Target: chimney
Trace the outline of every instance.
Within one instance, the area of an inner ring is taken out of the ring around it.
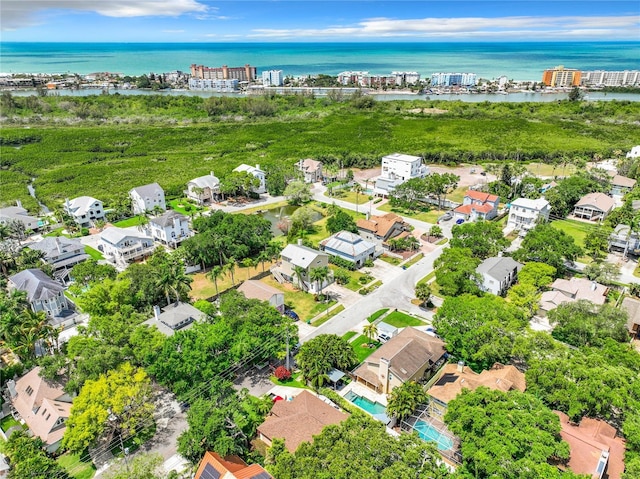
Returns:
[[[370,218],[370,214],[368,211],[366,214],[366,220],[369,220]]]
[[[379,379],[383,386],[383,393],[388,393],[389,381],[388,379],[389,373],[390,360],[381,357],[380,359],[378,377],[379,375]]]
[[[19,207],[22,208],[22,204],[21,200],[16,200],[16,204],[18,208]]]
[[[300,238],[297,240],[297,244],[300,246],[304,245],[303,244],[303,240],[304,239]]]
[[[157,305],[155,305],[153,306],[154,316],[157,321],[159,321],[159,316],[161,313],[160,307]]]
[[[260,165],[258,164],[256,164],[256,169],[259,170],[260,170]]]
[[[597,283],[594,281],[592,281],[591,284],[591,290],[594,291],[597,289]]]
[[[215,176],[213,171],[210,171],[210,174],[213,178]]]
[[[465,371],[464,370],[465,365],[464,361],[459,361],[457,364],[457,371],[461,373]]]

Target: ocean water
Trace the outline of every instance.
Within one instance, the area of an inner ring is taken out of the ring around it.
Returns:
[[[241,66],[247,63],[257,67],[259,71],[270,69],[282,69],[285,75],[317,74],[321,73],[335,75],[344,70],[361,70],[376,74],[387,74],[393,71],[416,71],[425,76],[441,71],[474,72],[481,78],[494,78],[503,75],[515,80],[540,80],[544,69],[558,65],[585,70],[613,70],[640,69],[640,42],[585,42],[475,43],[220,43],[191,44],[175,43],[21,43],[0,42],[0,73],[76,73],[83,74],[106,71],[134,75],[152,72],[187,71],[192,63],[214,66]]]

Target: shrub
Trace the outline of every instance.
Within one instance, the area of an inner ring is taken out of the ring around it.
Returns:
[[[371,258],[367,258],[369,259],[365,260],[364,265],[366,267],[372,267],[374,266],[374,262]]]
[[[291,371],[287,369],[287,368],[283,366],[280,366],[275,369],[274,374],[274,375],[278,380],[282,381],[286,381],[290,379],[291,377]]]
[[[81,231],[81,235],[83,236],[87,236],[91,233],[90,232],[88,228],[82,228]]]
[[[348,271],[342,268],[340,268],[334,271],[334,278],[337,283],[341,285],[344,285],[348,283],[350,279],[350,275],[349,275]]]
[[[348,270],[353,271],[356,269],[356,265],[353,263],[349,261],[334,255],[333,255],[329,257],[329,261],[331,264],[335,264],[335,265]]]

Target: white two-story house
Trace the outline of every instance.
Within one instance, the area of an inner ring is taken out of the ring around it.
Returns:
[[[381,174],[376,180],[374,189],[374,193],[382,195],[388,195],[394,188],[412,178],[423,178],[429,174],[429,168],[422,163],[422,158],[415,156],[398,153],[396,153],[382,157]]]
[[[518,272],[522,269],[523,265],[509,257],[491,257],[486,259],[476,268],[476,272],[480,277],[480,281],[479,286],[481,290],[497,295],[504,295],[507,291],[517,280]]]
[[[171,210],[159,216],[149,220],[149,224],[151,235],[153,239],[171,247],[177,247],[183,241],[191,236],[191,232],[189,226],[189,222],[187,217],[175,211]]]
[[[34,312],[44,311],[51,319],[61,315],[63,311],[69,309],[68,303],[64,293],[64,286],[51,278],[40,269],[34,268],[21,271],[9,278],[9,288],[12,289],[26,292],[28,300]]]
[[[550,205],[548,201],[543,198],[535,199],[519,198],[511,203],[507,225],[508,228],[525,232],[533,228],[539,223],[549,221]]]
[[[65,211],[69,214],[80,227],[90,227],[95,221],[104,220],[105,216],[104,209],[102,201],[96,199],[88,196],[82,196],[72,199],[73,200],[66,199],[64,206]]]
[[[220,192],[220,182],[218,178],[213,175],[213,171],[210,174],[193,179],[187,183],[187,189],[185,192],[186,196],[201,205],[208,205],[214,202],[215,199]]]
[[[260,165],[252,166],[245,164],[241,164],[232,171],[239,172],[246,172],[252,175],[260,181],[259,187],[253,188],[253,192],[258,194],[262,194],[266,193],[266,173],[260,169]]]
[[[52,266],[55,277],[65,281],[69,275],[69,271],[77,264],[88,259],[89,255],[85,253],[84,245],[77,238],[68,238],[61,236],[59,237],[46,237],[39,241],[28,246],[31,249],[40,251],[45,254],[43,260]]]
[[[104,255],[107,260],[121,267],[125,266],[129,263],[136,260],[142,259],[152,254],[155,248],[152,238],[143,233],[128,229],[116,227],[109,227],[100,233],[100,239],[98,248]]]
[[[136,215],[142,214],[146,212],[152,212],[159,209],[166,212],[166,205],[164,192],[158,183],[149,184],[137,187],[129,191],[129,195],[131,199],[133,214]]]

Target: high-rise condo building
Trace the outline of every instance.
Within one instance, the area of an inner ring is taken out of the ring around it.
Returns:
[[[283,74],[282,70],[270,70],[262,72],[262,81],[264,86],[283,86]]]
[[[581,83],[586,86],[636,86],[640,85],[640,70],[608,71],[597,70],[593,71],[581,71]]]
[[[247,64],[243,67],[228,67],[226,64],[221,67],[208,67],[201,65],[192,64],[190,68],[192,78],[210,80],[230,80],[235,79],[241,82],[246,82],[255,81],[257,77],[257,69]]]
[[[581,81],[581,71],[574,69],[568,69],[561,65],[554,68],[545,70],[543,73],[542,81],[545,85],[553,87],[562,87],[579,86]]]

